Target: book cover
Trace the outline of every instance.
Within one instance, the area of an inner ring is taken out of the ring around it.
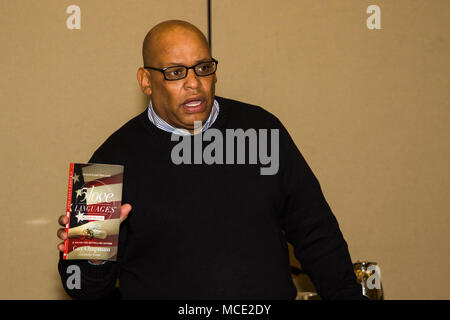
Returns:
[[[67,260],[81,259],[86,260],[101,260],[116,261],[119,234],[123,176],[124,167],[119,165],[93,164],[70,163],[68,193],[66,214],[69,218],[69,223],[65,226],[68,237],[65,241],[65,246],[63,258]]]

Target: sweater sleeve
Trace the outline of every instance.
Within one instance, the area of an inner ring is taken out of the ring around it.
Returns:
[[[63,260],[62,253],[61,253],[58,265],[58,269],[62,282],[64,288],[67,294],[72,298],[78,300],[86,300],[109,299],[113,298],[116,293],[115,289],[116,279],[116,262],[108,262],[102,265],[91,265],[85,260]],[[75,283],[74,277],[77,276],[72,266],[77,266],[79,269],[80,280],[79,281],[79,286],[70,285]]]
[[[338,223],[328,204],[325,199],[318,181],[283,125],[279,121],[280,131],[280,178],[284,192],[283,211],[281,217],[281,226],[285,230],[286,238],[293,246],[295,256],[300,262],[305,272],[309,275],[319,294],[324,299],[365,299],[360,286],[357,282],[347,245],[340,230]]]
[[[61,252],[60,254],[58,269],[63,286],[67,294],[73,299],[82,300],[112,299],[117,298],[117,291],[115,287],[118,274],[118,269],[117,262],[107,261],[105,263],[98,265],[91,264],[86,260],[64,260]],[[79,286],[69,285],[74,282],[75,273],[73,266],[78,266],[80,273],[80,279]],[[104,163],[96,152],[91,158],[89,162],[92,163]]]

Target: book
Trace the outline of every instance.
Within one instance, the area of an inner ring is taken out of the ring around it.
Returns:
[[[101,260],[116,261],[118,246],[124,166],[118,165],[70,163],[67,205],[66,214],[69,218],[69,223],[65,226],[68,237],[64,244],[63,260]]]

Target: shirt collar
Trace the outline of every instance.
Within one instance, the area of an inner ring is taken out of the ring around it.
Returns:
[[[152,101],[150,97],[148,107],[148,112],[147,110],[149,120],[157,127],[161,129],[170,133],[174,133],[180,135],[191,135],[191,133],[185,129],[176,128],[169,124],[157,115],[153,108]],[[205,122],[201,130],[203,132],[209,128],[213,124],[217,118],[219,111],[219,104],[215,98],[213,104],[210,114],[208,118]]]

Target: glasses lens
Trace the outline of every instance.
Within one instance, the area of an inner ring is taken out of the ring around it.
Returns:
[[[195,70],[197,75],[200,76],[206,76],[211,74],[215,72],[216,70],[216,63],[213,61],[209,62],[202,63],[196,66]]]
[[[186,73],[186,68],[184,67],[171,67],[167,69],[166,69],[164,73],[165,73],[165,77],[170,80],[175,80],[180,79],[185,77]]]

